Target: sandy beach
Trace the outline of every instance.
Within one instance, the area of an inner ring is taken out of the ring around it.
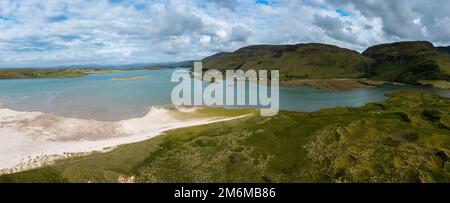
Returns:
[[[191,113],[196,109],[178,109],[170,110],[162,108],[152,107],[148,113],[143,117],[111,122],[72,118],[67,118],[39,112],[24,112],[12,110],[0,105],[0,174],[17,172],[37,167],[51,163],[57,159],[83,154],[95,151],[107,151],[118,145],[136,142],[148,139],[161,134],[165,131],[180,128],[230,120],[239,118],[244,116],[224,118],[202,118],[180,119],[176,115],[181,113]]]

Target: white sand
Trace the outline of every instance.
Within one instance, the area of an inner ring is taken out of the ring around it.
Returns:
[[[37,112],[20,112],[8,109],[0,105],[0,174],[16,172],[38,167],[51,162],[56,159],[62,158],[82,153],[86,153],[94,151],[104,151],[118,145],[145,140],[161,134],[162,132],[173,129],[224,121],[239,118],[244,116],[229,118],[208,118],[184,120],[179,120],[175,119],[174,112],[161,108],[152,108],[147,115],[143,117],[113,122],[105,122],[92,120],[68,118]]]

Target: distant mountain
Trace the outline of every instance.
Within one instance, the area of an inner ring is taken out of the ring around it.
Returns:
[[[424,41],[412,41],[408,42],[400,42],[388,44],[384,44],[373,46],[364,51],[362,55],[374,59],[372,67],[368,73],[369,77],[376,79],[400,82],[411,84],[413,84],[420,80],[446,80],[450,74],[450,55],[444,51],[447,50],[434,47],[432,43]]]
[[[330,45],[314,43],[308,44],[284,45],[257,45],[245,47],[231,53],[224,52],[213,55],[203,59],[203,66],[207,69],[217,69],[221,70],[234,69],[240,69],[244,70],[253,69],[280,69],[280,75],[282,79],[309,78],[356,78],[364,76],[366,69],[370,68],[372,60],[363,56],[355,51]]]
[[[218,69],[223,71],[227,70],[240,69],[244,70],[253,69],[280,69],[281,80],[308,79],[349,78],[356,78],[367,77],[375,79],[415,84],[420,80],[447,80],[450,75],[450,47],[434,47],[430,42],[416,41],[411,42],[402,42],[372,46],[361,54],[359,52],[331,45],[315,43],[290,45],[256,45],[244,47],[234,52],[226,52],[218,53],[203,59],[203,64],[206,69]]]

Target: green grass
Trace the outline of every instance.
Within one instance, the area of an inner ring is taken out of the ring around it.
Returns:
[[[423,80],[450,80],[450,54],[435,47],[431,43],[422,41],[412,41],[410,42],[401,42],[389,44],[383,44],[370,47],[361,54],[355,51],[330,45],[313,43],[308,44],[286,45],[262,45],[248,46],[231,53],[219,53],[203,59],[203,64],[206,69],[217,69],[222,71],[239,69],[246,70],[252,69],[257,70],[271,70],[276,69],[280,70],[280,80],[285,81],[304,79],[361,78],[370,78],[375,80],[379,80],[404,83],[418,85],[418,81]]]
[[[358,52],[329,45],[312,43],[310,44],[286,45],[263,45],[244,47],[232,53],[221,53],[217,55],[209,57],[203,60],[205,69],[213,69],[226,70],[239,68],[243,70],[255,69],[256,70],[264,70],[279,69],[281,79],[290,78],[313,78],[317,79],[338,78],[358,78],[364,76],[366,67],[367,69],[371,63],[371,59],[361,56]]]
[[[380,103],[372,103],[360,108],[335,108],[306,113],[281,111],[276,117],[262,117],[255,115],[236,120],[170,131],[164,135],[142,142],[121,146],[107,153],[101,153],[62,160],[53,165],[19,173],[0,176],[0,182],[116,182],[119,177],[135,177],[137,182],[450,182],[450,167],[449,163],[450,145],[450,100],[427,94],[404,92],[393,95],[391,99]],[[227,110],[206,110],[208,115]],[[240,112],[241,115],[249,112]]]
[[[436,88],[445,89],[450,89],[450,81],[440,80],[423,80],[418,82],[423,85],[432,87]]]
[[[17,79],[38,78],[61,78],[78,77],[82,76],[87,75],[86,71],[81,70],[77,69],[0,69],[0,79]]]

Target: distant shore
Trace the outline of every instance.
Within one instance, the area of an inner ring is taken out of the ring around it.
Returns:
[[[100,69],[96,68],[88,69],[0,69],[0,79],[22,79],[45,78],[67,78],[80,77],[92,74],[102,74],[127,71],[140,70],[159,70],[170,69],[170,67],[160,66],[150,66],[152,67],[136,68],[110,68]],[[280,80],[280,87],[294,87],[307,86],[318,89],[332,91],[342,91],[360,88],[369,88],[384,85],[404,85],[404,84],[396,82],[377,80],[362,78],[339,78],[319,79],[321,78],[313,79],[287,79],[285,78]],[[417,86],[422,86],[443,89],[450,89],[450,82],[443,80],[423,80],[418,82]],[[129,75],[131,76],[118,77],[112,78],[116,80],[125,80],[141,78],[144,76],[138,75]],[[213,80],[208,82],[214,82]]]
[[[406,85],[401,83],[395,82],[377,80],[373,80],[364,78],[331,78],[329,79],[282,79],[278,82],[280,87],[293,87],[291,88],[297,87],[306,86],[318,89],[330,91],[343,91],[355,89],[360,88],[373,88],[384,85]],[[206,82],[212,83],[218,82],[214,79]],[[258,79],[254,79],[250,81],[258,81]],[[268,84],[270,84],[270,80],[267,80]],[[434,87],[435,86],[427,85],[430,87]],[[249,80],[246,78],[247,82]],[[226,77],[222,76],[224,78]]]
[[[292,87],[307,86],[318,89],[332,91],[342,91],[355,89],[360,88],[374,88],[378,86],[385,85],[404,85],[404,84],[385,81],[372,80],[362,79],[355,79],[339,78],[334,79],[302,79],[294,80],[280,81],[280,86],[285,87]]]
[[[159,70],[170,69],[170,67],[160,66],[148,66],[150,67],[134,68],[77,68],[55,69],[51,69],[29,68],[5,69],[0,69],[0,79],[22,79],[45,78],[65,78],[80,77],[85,76],[91,74],[101,74],[119,72],[125,71],[142,70]]]
[[[397,82],[380,80],[363,78],[329,78],[323,79],[319,78],[303,79],[291,79],[281,78],[279,81],[279,87],[297,87],[306,86],[318,89],[330,91],[344,91],[361,88],[373,88],[385,85],[389,85],[402,86],[407,84]],[[424,80],[419,82],[414,86],[420,86],[433,88],[444,89],[450,89],[450,82],[443,80]],[[218,81],[214,78],[208,82],[213,83]],[[254,79],[250,81],[257,81],[260,79]],[[227,76],[222,75],[223,80]],[[267,82],[270,84],[270,78]],[[250,79],[246,78],[245,80],[247,81]],[[198,77],[194,77],[198,79]]]

